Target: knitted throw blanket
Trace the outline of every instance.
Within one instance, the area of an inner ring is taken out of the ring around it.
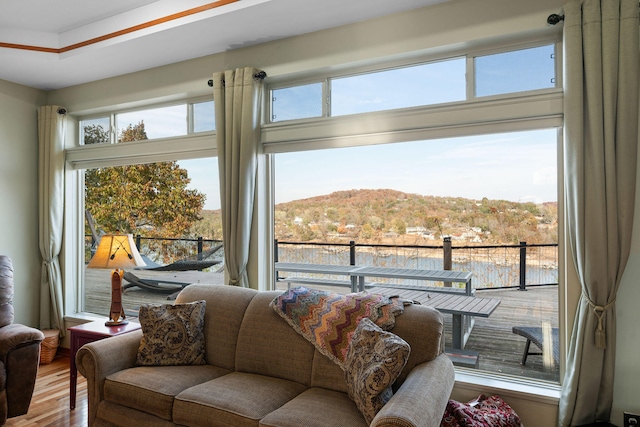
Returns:
[[[328,357],[344,370],[344,364],[352,335],[362,318],[367,317],[383,329],[390,330],[395,324],[395,317],[404,311],[403,302],[397,297],[389,297],[377,294],[353,293],[345,295],[300,287],[295,287],[286,291],[271,302],[270,306],[301,335],[314,345],[320,352]]]

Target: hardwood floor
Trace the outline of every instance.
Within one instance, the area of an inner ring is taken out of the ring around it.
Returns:
[[[87,426],[87,414],[88,408],[87,403],[86,380],[78,374],[76,406],[75,410],[70,410],[69,393],[69,357],[65,355],[57,355],[51,364],[40,365],[34,393],[28,413],[22,416],[8,419],[5,426],[26,427],[36,426],[41,427],[47,427],[69,426],[78,427]]]

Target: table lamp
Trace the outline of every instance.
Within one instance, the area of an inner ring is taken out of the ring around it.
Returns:
[[[124,268],[140,266],[147,266],[138,251],[133,239],[133,234],[110,234],[102,236],[98,247],[94,255],[87,266],[87,268],[113,268],[111,275],[111,304],[109,314],[109,318],[104,324],[108,326],[115,326],[128,324],[122,303],[122,279],[124,272]]]

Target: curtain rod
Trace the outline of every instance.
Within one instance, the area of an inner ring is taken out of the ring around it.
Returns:
[[[555,25],[564,20],[564,15],[552,14],[550,15],[549,15],[547,19],[547,23],[550,25]]]
[[[267,77],[267,75],[265,71],[260,71],[255,74],[252,76],[256,79],[262,80]],[[211,78],[207,83],[209,87],[213,87],[213,81]]]

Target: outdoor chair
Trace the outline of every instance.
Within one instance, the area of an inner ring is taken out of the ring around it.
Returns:
[[[209,260],[208,258],[218,251],[223,248],[223,244],[219,244],[201,253],[194,257],[190,257],[178,260],[168,264],[159,264],[153,261],[144,254],[141,255],[147,265],[146,267],[138,267],[135,269],[145,269],[157,271],[201,271],[205,269],[221,263],[221,260]],[[95,252],[102,236],[104,234],[101,230],[99,233],[96,224],[90,211],[85,209],[85,215],[92,237],[92,242],[91,251],[92,257]]]
[[[544,347],[549,344],[543,339],[542,327],[520,326],[515,326],[511,328],[513,333],[522,336],[527,339],[521,363],[521,364],[525,366],[528,355],[542,355],[544,351]],[[558,328],[551,328],[551,347],[552,345],[551,351],[555,364],[559,364],[559,341]],[[532,342],[542,351],[538,352],[534,352],[530,351],[530,346]]]
[[[125,291],[133,287],[137,287],[141,289],[164,294],[169,294],[168,299],[174,299],[181,290],[192,282],[182,282],[153,279],[144,279],[139,277],[128,271],[125,271],[123,277],[128,283],[123,285],[122,289]],[[178,286],[165,286],[161,284],[174,285]]]

